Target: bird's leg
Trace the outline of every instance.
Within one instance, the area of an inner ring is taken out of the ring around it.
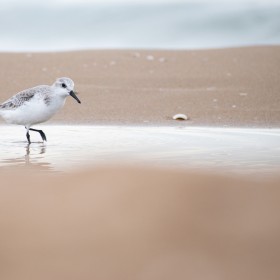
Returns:
[[[47,139],[45,133],[41,130],[34,129],[30,128],[29,130],[39,132],[43,141],[47,141]]]
[[[31,144],[30,137],[29,130],[27,130],[26,136],[29,144]]]
[[[28,142],[28,144],[31,144],[29,130],[29,128],[25,127],[27,131],[26,135]]]

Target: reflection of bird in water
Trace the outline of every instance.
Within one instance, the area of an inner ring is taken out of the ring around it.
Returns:
[[[32,163],[30,163],[30,145],[29,143],[26,147],[25,162],[26,165],[32,165]],[[46,150],[46,146],[45,145],[41,145],[43,146],[40,146],[40,150],[38,154],[39,155],[45,154]]]
[[[28,144],[25,148],[25,153],[23,157],[12,158],[3,160],[3,163],[5,163],[5,167],[29,168],[34,168],[40,171],[52,171],[51,166],[52,165],[48,162],[42,160],[44,160],[44,156],[46,152],[46,147],[44,144],[40,144],[40,146],[32,146],[32,149],[30,149],[30,144]]]

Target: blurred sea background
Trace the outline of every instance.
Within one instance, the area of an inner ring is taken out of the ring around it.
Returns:
[[[148,1],[88,1],[61,0],[44,2],[40,1],[31,1],[2,0],[0,6],[0,51],[54,51],[96,49],[194,49],[217,48],[243,46],[280,44],[280,1],[201,1],[158,1],[154,0]]]

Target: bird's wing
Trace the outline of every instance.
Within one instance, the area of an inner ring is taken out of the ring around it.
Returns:
[[[15,95],[6,101],[2,104],[0,106],[1,109],[15,109],[19,107],[24,104],[24,103],[29,101],[37,94],[41,94],[45,92],[46,91],[46,87],[44,86],[39,86],[37,87],[31,88],[20,92]]]

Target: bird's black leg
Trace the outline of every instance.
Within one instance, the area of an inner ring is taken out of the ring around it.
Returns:
[[[47,139],[45,133],[41,130],[34,129],[30,128],[29,130],[39,132],[43,141],[47,141]]]
[[[29,145],[31,143],[30,139],[30,135],[28,129],[26,135]]]

